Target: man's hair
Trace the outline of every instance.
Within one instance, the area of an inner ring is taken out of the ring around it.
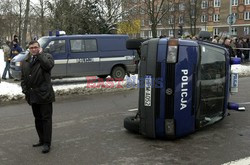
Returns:
[[[34,40],[30,41],[28,45],[30,45],[28,46],[35,44],[36,42],[39,46],[40,48],[40,45],[38,41]]]

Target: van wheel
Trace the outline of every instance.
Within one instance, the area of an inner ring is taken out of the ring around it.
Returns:
[[[111,73],[111,77],[115,79],[119,79],[123,80],[125,76],[125,72],[124,68],[120,66],[117,66],[113,68]]]
[[[98,75],[97,77],[104,79],[109,75]]]
[[[138,133],[139,135],[139,118],[137,118],[134,116],[128,116],[130,117],[126,117],[124,120],[124,128],[125,128],[129,131],[134,133]]]

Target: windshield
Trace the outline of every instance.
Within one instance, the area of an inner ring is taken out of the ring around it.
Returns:
[[[200,91],[199,116],[201,118],[208,117],[212,117],[216,115],[218,115],[218,113],[222,113],[224,108],[225,87],[226,73],[226,61],[225,52],[223,49],[212,46],[206,45],[202,45],[200,46],[201,52],[200,51],[201,55],[199,70],[199,74],[198,78],[200,85]]]
[[[44,48],[44,45],[47,43],[48,39],[49,38],[43,37],[38,40],[38,41],[41,47]]]

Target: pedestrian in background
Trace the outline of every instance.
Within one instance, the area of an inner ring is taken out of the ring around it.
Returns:
[[[244,57],[244,61],[248,61],[249,59],[249,50],[243,50]],[[243,38],[243,48],[248,49],[249,47],[248,48],[247,38]]]
[[[225,38],[223,45],[228,49],[230,56],[231,57],[235,57],[234,51],[233,50],[231,46],[231,39],[229,38]]]
[[[35,125],[37,133],[40,141],[32,146],[35,147],[43,146],[42,153],[48,153],[50,150],[52,134],[52,117],[53,109],[52,104],[55,100],[55,96],[53,88],[51,82],[51,71],[54,65],[54,61],[52,55],[43,53],[39,43],[36,41],[31,41],[29,44],[29,48],[30,52],[23,62],[22,65],[22,74],[21,81],[22,91],[25,95],[27,101],[29,105],[31,105],[34,117],[35,117]]]
[[[12,77],[10,73],[10,59],[11,61],[10,54],[10,49],[11,51],[10,46],[10,42],[8,41],[6,41],[6,43],[2,45],[3,50],[4,54],[4,60],[6,64],[2,77],[3,80],[6,80],[6,74],[8,73],[10,80]]]
[[[21,52],[22,52],[22,48],[19,46],[17,41],[15,40],[12,41],[12,46],[10,56],[11,60],[12,59],[18,54]]]

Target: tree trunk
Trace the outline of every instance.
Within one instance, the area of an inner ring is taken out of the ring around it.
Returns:
[[[29,11],[30,7],[29,9],[30,5],[30,0],[27,0],[26,3],[25,15],[24,22],[24,27],[22,33],[22,47],[25,48],[26,46],[26,40],[27,30],[29,15]]]
[[[157,38],[157,24],[156,26],[154,22],[151,26],[152,33],[152,37],[155,38]]]

